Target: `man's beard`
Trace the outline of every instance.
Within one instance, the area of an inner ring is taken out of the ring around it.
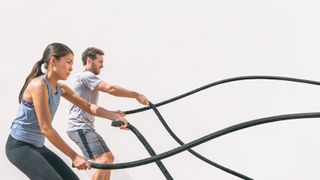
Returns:
[[[97,69],[99,68],[93,67],[93,72],[95,75],[99,75],[100,74],[100,70]]]

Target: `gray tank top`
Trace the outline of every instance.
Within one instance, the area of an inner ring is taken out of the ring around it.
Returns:
[[[43,147],[45,138],[43,134],[41,133],[39,125],[38,120],[33,104],[22,100],[19,106],[18,112],[16,117],[13,122],[11,127],[11,131],[10,135],[14,138],[21,141],[31,144],[37,147]],[[57,84],[55,85],[57,89],[57,93],[55,94],[52,90],[51,86],[48,81],[48,80],[44,74],[40,77],[43,79],[47,86],[48,92],[48,101],[51,114],[52,120],[55,114],[59,104],[62,91],[59,85]]]

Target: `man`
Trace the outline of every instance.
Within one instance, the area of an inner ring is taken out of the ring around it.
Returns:
[[[111,94],[115,96],[122,97],[135,98],[140,103],[144,105],[148,105],[148,101],[146,97],[139,93],[125,89],[121,87],[109,84],[98,77],[103,66],[103,58],[104,52],[98,48],[90,47],[85,50],[82,55],[82,59],[85,70],[77,74],[74,84],[74,91],[89,102],[97,105],[99,91]],[[112,164],[114,160],[114,157],[102,137],[95,131],[94,124],[94,117],[76,106],[72,106],[70,110],[68,125],[68,135],[80,148],[85,157],[92,160],[97,163],[101,163]],[[110,180],[111,170],[100,170],[96,169],[92,175],[92,179],[97,180]]]

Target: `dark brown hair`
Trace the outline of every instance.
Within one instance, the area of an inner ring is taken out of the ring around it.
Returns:
[[[98,57],[96,57],[97,53],[99,55],[104,55],[104,52],[100,49],[94,47],[90,47],[86,49],[82,54],[82,59],[83,65],[86,65],[87,63],[87,58],[89,58],[93,60],[94,60]]]
[[[33,79],[43,74],[44,74],[41,69],[42,64],[44,64],[44,68],[47,69],[48,67],[49,61],[52,56],[53,56],[58,60],[62,57],[67,55],[71,53],[72,55],[73,53],[73,52],[70,48],[63,44],[59,43],[53,43],[48,45],[43,53],[43,55],[41,59],[35,63],[32,69],[30,74],[28,75],[22,88],[19,94],[19,103],[21,103],[22,97],[25,90],[27,86],[30,82]]]

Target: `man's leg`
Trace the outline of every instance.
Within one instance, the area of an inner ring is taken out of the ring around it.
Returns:
[[[70,131],[68,132],[68,136],[79,146],[84,156],[88,159],[90,159],[97,163],[112,164],[114,160],[114,159],[113,155],[103,139],[100,135],[93,130],[87,129],[81,129],[74,131]],[[110,174],[111,174],[110,170],[94,170],[94,172],[92,176],[92,179],[104,180],[105,179],[110,179]]]
[[[95,163],[110,164],[112,164],[114,160],[114,157],[112,153],[111,152],[107,152],[105,153],[104,153],[95,157],[94,160]],[[92,176],[92,180],[110,180],[111,172],[110,170],[104,170],[96,169],[93,174]]]

